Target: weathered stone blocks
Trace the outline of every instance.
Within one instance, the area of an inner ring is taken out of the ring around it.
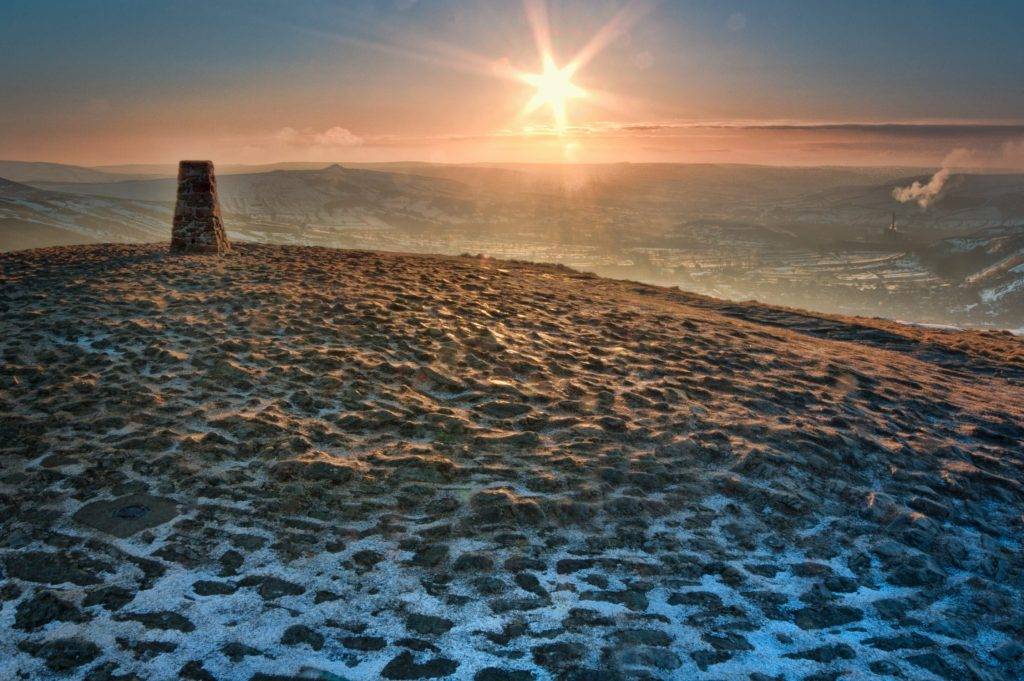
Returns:
[[[175,253],[221,253],[231,250],[224,229],[220,211],[213,161],[182,160],[179,165],[177,199],[173,221],[171,251]]]

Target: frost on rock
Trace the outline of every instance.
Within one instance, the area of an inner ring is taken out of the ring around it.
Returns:
[[[490,261],[238,244],[231,258],[176,258],[157,246],[67,248],[0,255],[3,372],[0,378],[0,678],[155,679],[643,679],[1022,678],[1023,353],[1020,339],[1000,334],[942,331],[722,302],[665,289],[600,279],[563,268]]]

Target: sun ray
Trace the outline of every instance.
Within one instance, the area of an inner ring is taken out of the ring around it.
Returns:
[[[578,53],[566,64],[558,66],[555,60],[546,2],[542,0],[524,0],[524,9],[542,65],[540,73],[525,73],[510,68],[506,73],[535,88],[533,95],[528,99],[521,112],[521,116],[529,115],[546,106],[550,107],[556,130],[565,131],[569,127],[568,105],[570,100],[583,98],[592,99],[592,93],[572,81],[575,75],[618,37],[628,30],[649,11],[652,5],[648,0],[631,0],[597,31]]]
[[[595,33],[587,43],[575,56],[566,67],[572,75],[587,64],[617,38],[628,30],[651,10],[652,4],[643,0],[633,0],[620,9],[604,26]]]
[[[631,0],[600,28],[571,60],[560,66],[556,60],[546,0],[523,0],[523,8],[541,64],[539,72],[528,72],[516,68],[506,59],[494,59],[452,44],[422,36],[406,34],[386,42],[358,35],[361,31],[368,36],[373,32],[367,27],[354,26],[356,34],[343,34],[311,26],[285,24],[291,29],[342,43],[367,48],[466,73],[486,76],[526,84],[534,89],[520,111],[519,117],[528,116],[549,107],[555,130],[565,133],[570,129],[569,110],[571,100],[585,99],[592,104],[604,109],[616,99],[607,93],[585,88],[574,81],[575,76],[604,49],[647,13],[655,0]]]
[[[523,4],[528,23],[530,24],[531,30],[538,53],[542,55],[553,53],[550,32],[550,24],[548,20],[547,6],[543,0],[524,0]]]

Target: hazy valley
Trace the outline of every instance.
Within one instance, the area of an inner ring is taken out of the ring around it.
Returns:
[[[927,181],[931,173],[919,169],[781,168],[754,166],[613,164],[592,166],[469,165],[455,166],[414,163],[349,167],[306,164],[252,167],[226,166],[220,174],[221,201],[230,238],[237,240],[448,254],[468,253],[562,264],[604,275],[666,285],[734,300],[748,299],[827,312],[884,317],[913,322],[1016,329],[1024,327],[1024,176],[1011,174],[952,174],[935,201],[925,208],[893,199],[893,188]],[[149,166],[96,169],[0,162],[0,174],[17,183],[0,185],[1,248],[8,250],[37,246],[105,241],[130,242],[162,240],[176,190],[172,167]]]

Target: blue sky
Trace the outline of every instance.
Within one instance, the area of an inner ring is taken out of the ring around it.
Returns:
[[[444,160],[526,160],[533,154],[543,161],[572,147],[589,160],[644,159],[664,145],[666,160],[692,160],[693,132],[686,144],[625,134],[630,125],[671,123],[824,122],[1020,121],[1024,116],[1024,2],[1004,0],[972,3],[951,1],[857,2],[774,0],[755,2],[669,1],[633,4],[604,0],[531,3],[547,9],[556,62],[564,64],[625,7],[627,16],[605,47],[573,76],[575,81],[596,95],[568,106],[574,131],[517,140],[517,134],[549,125],[544,109],[527,118],[520,113],[531,92],[525,83],[495,76],[495,63],[532,73],[541,67],[524,6],[517,1],[469,3],[446,0],[191,2],[152,0],[0,0],[0,89],[6,101],[0,111],[0,156],[84,162],[160,161],[192,149],[211,149],[236,161],[308,157]],[[985,154],[1015,143],[1016,131],[1010,128],[1003,139],[988,139]],[[930,151],[934,156],[958,142],[955,135]],[[737,138],[727,142],[734,151],[747,142]]]

